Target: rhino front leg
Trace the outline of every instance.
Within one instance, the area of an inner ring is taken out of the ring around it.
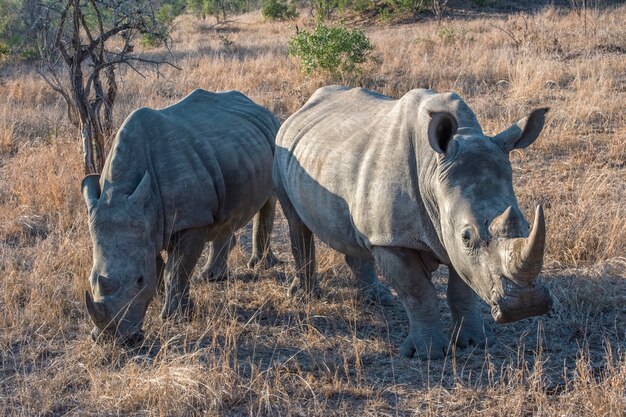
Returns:
[[[472,345],[480,347],[492,345],[495,341],[494,335],[490,325],[483,320],[476,303],[476,296],[474,292],[462,279],[450,265],[447,294],[447,300],[451,310],[452,324],[450,335],[451,340],[458,346],[462,348]]]
[[[373,259],[345,255],[345,261],[350,268],[360,288],[362,294],[365,300],[374,303],[379,303],[383,305],[390,305],[394,302],[394,298],[388,288],[381,284],[377,277],[375,269],[375,264]]]
[[[253,235],[252,239],[253,243],[252,254],[248,262],[248,267],[251,268],[258,266],[265,269],[275,266],[279,261],[274,255],[270,246],[270,239],[275,216],[276,202],[276,196],[272,195],[255,216],[253,220]]]
[[[407,337],[400,347],[400,352],[403,356],[411,357],[415,354],[422,359],[437,359],[445,357],[448,347],[448,338],[443,334],[439,311],[436,290],[430,279],[431,274],[422,262],[418,252],[410,249],[391,247],[375,247],[372,252],[382,273],[397,291],[398,295],[404,306],[409,319],[409,332]]]
[[[168,252],[168,259],[165,267],[166,287],[166,301],[161,313],[161,318],[166,319],[176,317],[189,318],[193,310],[193,304],[189,297],[189,278],[200,255],[206,242],[208,232],[208,228],[198,228],[180,232],[173,237],[172,243]]]
[[[231,250],[236,244],[236,239],[233,233],[225,239],[217,239],[209,243],[209,254],[208,259],[200,274],[201,279],[208,281],[222,281],[227,279],[228,267],[228,257]]]

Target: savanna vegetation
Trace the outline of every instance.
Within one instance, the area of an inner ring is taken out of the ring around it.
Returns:
[[[168,42],[133,42],[133,53],[148,61],[171,61],[155,74],[125,64],[116,70],[117,96],[111,122],[116,128],[133,109],[142,106],[161,108],[179,100],[194,89],[240,90],[284,119],[297,110],[318,87],[337,82],[369,88],[394,97],[421,86],[459,93],[475,111],[486,133],[495,134],[536,107],[551,106],[544,132],[533,147],[511,153],[516,194],[528,218],[536,203],[544,204],[548,230],[548,243],[543,278],[555,300],[550,314],[494,328],[498,342],[487,350],[453,350],[445,360],[431,362],[399,357],[397,349],[409,327],[400,303],[387,308],[363,303],[340,255],[320,245],[318,259],[323,298],[296,304],[286,292],[294,272],[284,217],[278,215],[273,236],[274,252],[286,263],[269,271],[257,273],[244,266],[250,249],[249,229],[242,230],[230,262],[230,280],[220,283],[193,282],[191,290],[197,306],[191,322],[162,322],[158,316],[163,301],[154,299],[145,319],[146,340],[137,350],[89,341],[91,324],[82,300],[92,260],[85,205],[78,189],[85,169],[80,131],[69,121],[66,101],[42,78],[37,39],[20,0],[0,0],[0,236],[0,415],[267,415],[304,416],[353,415],[623,416],[626,405],[626,49],[626,6],[617,3],[532,1],[524,11],[507,1],[430,2],[407,13],[386,9],[385,2],[361,2],[376,6],[376,12],[323,2],[299,5],[298,15],[279,20],[266,19],[255,2],[238,7],[217,1],[159,2],[155,16],[167,26]],[[289,41],[319,28],[321,13],[326,26],[358,30],[373,48],[351,73],[320,70],[302,71],[302,57],[289,52]],[[443,268],[435,277],[445,325],[449,324]],[[61,84],[68,87],[67,68],[60,63],[57,69]],[[124,48],[125,40],[118,36],[111,47]],[[492,321],[484,304],[485,320]]]

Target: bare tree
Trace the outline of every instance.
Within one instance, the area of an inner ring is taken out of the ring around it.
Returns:
[[[447,10],[447,6],[448,0],[432,0],[432,10],[436,17],[437,17],[438,23],[440,26],[443,16]]]
[[[112,119],[114,106],[117,95],[116,70],[124,64],[140,74],[147,69],[158,72],[161,64],[173,65],[164,58],[146,58],[134,52],[136,40],[142,39],[167,44],[169,28],[155,19],[152,1],[148,0],[55,0],[40,4],[41,23],[38,28],[40,51],[43,62],[38,72],[50,86],[64,98],[70,122],[79,129],[83,147],[85,173],[99,173],[103,167],[106,140],[111,137],[114,128]]]

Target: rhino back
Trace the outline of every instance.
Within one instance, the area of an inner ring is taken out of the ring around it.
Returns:
[[[408,247],[425,250],[434,245],[441,252],[438,238],[422,201],[418,172],[421,168],[416,149],[416,127],[420,105],[435,95],[430,90],[413,90],[397,101],[366,90],[331,87],[318,90],[305,106],[284,123],[277,137],[276,163],[280,168],[287,194],[305,223],[322,239],[338,250],[347,253],[369,248],[375,245]]]
[[[280,124],[271,113],[239,92],[211,93],[201,90],[196,90],[176,104],[161,110],[139,109],[128,118],[118,134],[104,171],[103,190],[108,181],[115,182],[118,193],[129,193],[147,170],[153,178],[153,191],[159,204],[162,222],[162,236],[164,241],[175,232],[189,228],[213,225],[214,234],[221,234],[220,228],[238,228],[247,222],[268,198],[272,190],[271,173],[275,135]]]

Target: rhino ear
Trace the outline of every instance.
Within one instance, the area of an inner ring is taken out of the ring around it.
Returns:
[[[532,144],[538,137],[544,126],[545,120],[545,114],[548,112],[549,108],[542,108],[534,110],[526,117],[494,137],[495,141],[501,144],[508,153],[514,149],[522,149]]]
[[[91,174],[84,178],[81,184],[81,189],[89,212],[90,214],[97,204],[101,194],[100,183],[99,185],[100,178],[100,174]]]
[[[147,170],[142,179],[132,195],[128,196],[128,200],[131,205],[138,208],[143,211],[143,209],[148,201],[151,190],[151,178]]]
[[[429,114],[431,118],[428,128],[428,138],[431,146],[437,153],[444,154],[448,151],[448,146],[458,129],[458,124],[455,118],[450,114],[446,112],[433,112]]]

